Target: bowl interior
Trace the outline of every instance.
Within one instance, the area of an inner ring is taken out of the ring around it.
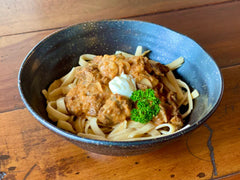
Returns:
[[[137,21],[128,21],[124,20],[116,21],[111,21],[90,22],[77,25],[64,29],[49,36],[39,43],[28,55],[22,65],[19,75],[19,88],[24,102],[33,114],[38,116],[37,118],[47,122],[48,118],[45,108],[46,104],[45,99],[41,92],[44,89],[48,87],[51,82],[67,73],[73,66],[77,66],[79,57],[82,54],[87,53],[99,55],[108,54],[113,54],[117,50],[125,51],[130,53],[134,53],[137,46],[140,45],[147,49],[151,50],[149,58],[160,62],[166,64],[181,56],[185,58],[185,62],[176,72],[178,77],[182,78],[186,82],[193,88],[195,88],[199,91],[200,95],[194,102],[194,108],[189,118],[189,124],[192,125],[200,124],[206,120],[208,116],[212,113],[220,101],[222,93],[222,76],[216,64],[213,60],[196,42],[185,36],[168,29],[161,26],[145,22]]]

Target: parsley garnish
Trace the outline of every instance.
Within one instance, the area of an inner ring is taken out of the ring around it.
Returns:
[[[160,100],[155,96],[154,91],[155,90],[149,89],[144,90],[146,91],[141,90],[137,90],[133,92],[130,98],[134,101],[132,102],[137,102],[137,107],[131,110],[131,119],[137,122],[143,123],[144,124],[152,120],[153,116],[155,116],[159,113],[160,109],[159,104],[160,104]]]

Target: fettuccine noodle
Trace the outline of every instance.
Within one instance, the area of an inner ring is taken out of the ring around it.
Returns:
[[[173,71],[181,66],[184,62],[184,58],[180,57],[169,64],[164,65],[148,59],[144,57],[149,51],[143,51],[142,46],[138,46],[134,55],[121,51],[116,51],[115,55],[98,56],[91,54],[84,54],[79,57],[79,66],[73,67],[69,73],[59,79],[55,80],[48,89],[41,90],[47,101],[47,105],[46,110],[50,119],[57,123],[57,127],[82,137],[94,139],[117,141],[136,140],[141,140],[155,138],[168,135],[179,131],[183,128],[184,120],[191,112],[193,108],[193,100],[199,96],[198,92],[195,88],[192,92],[187,84],[181,80],[175,78]],[[144,124],[131,120],[129,114],[132,107],[132,103],[130,99],[118,93],[112,93],[108,83],[116,77],[119,77],[112,84],[116,84],[115,91],[118,92],[118,84],[120,89],[124,87],[127,90],[132,88],[132,90],[149,88],[153,89],[161,101],[159,114],[146,124]],[[186,106],[187,109],[182,115],[178,109],[182,106]],[[122,79],[126,80],[129,84],[120,84]]]

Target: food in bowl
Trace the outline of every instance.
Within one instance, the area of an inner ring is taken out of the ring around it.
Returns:
[[[31,114],[44,126],[53,132],[69,141],[86,150],[96,153],[108,155],[118,155],[123,156],[141,154],[160,149],[161,147],[186,135],[201,126],[214,113],[220,102],[223,94],[223,81],[221,73],[213,58],[198,44],[193,40],[184,35],[178,33],[159,25],[146,22],[130,20],[103,20],[105,21],[87,22],[78,24],[61,30],[50,35],[37,44],[29,53],[24,60],[19,71],[18,82],[19,92],[24,103]],[[167,64],[181,56],[184,57],[184,64],[174,72],[176,77],[184,80],[190,87],[199,91],[200,96],[194,100],[194,107],[191,112],[184,120],[184,125],[181,129],[174,133],[154,138],[150,137],[135,141],[129,140],[123,141],[101,140],[80,136],[57,127],[57,122],[50,121],[46,109],[46,100],[41,91],[47,88],[55,80],[63,76],[74,67],[78,66],[78,60],[80,55],[90,53],[99,55],[104,54],[114,54],[116,50],[122,50],[134,54],[134,50],[140,43],[143,47],[151,50],[148,57],[164,64]]]
[[[118,51],[113,55],[108,55],[98,56],[90,54],[84,54],[79,57],[79,66],[73,68],[69,73],[53,82],[48,89],[42,91],[47,101],[47,105],[46,109],[49,117],[52,121],[57,122],[57,127],[78,135],[79,136],[88,138],[114,141],[137,140],[141,140],[169,135],[181,129],[186,123],[184,120],[191,112],[193,108],[193,99],[200,95],[196,89],[191,92],[189,86],[180,79],[176,79],[172,71],[179,67],[185,60],[181,57],[169,64],[165,65],[149,59],[145,56],[149,51],[143,51],[142,46],[138,46],[134,55],[122,51]],[[184,113],[180,112],[180,106],[188,106]]]

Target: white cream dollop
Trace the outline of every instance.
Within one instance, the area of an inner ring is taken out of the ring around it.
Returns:
[[[123,73],[119,76],[117,76],[112,79],[109,83],[109,87],[113,94],[119,94],[127,97],[130,98],[134,90],[135,92],[136,88],[136,84],[132,76],[131,75],[127,75]]]

